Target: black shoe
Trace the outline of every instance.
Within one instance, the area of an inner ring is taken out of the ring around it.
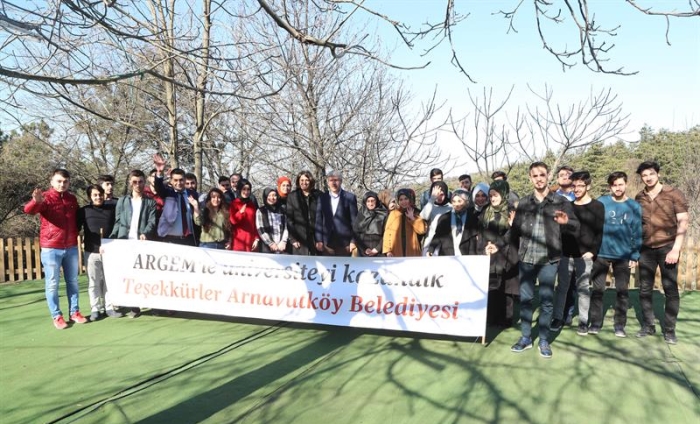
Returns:
[[[617,337],[622,338],[626,338],[627,336],[626,331],[625,333],[624,327],[620,326],[616,326],[614,330],[614,335]]]
[[[654,325],[650,327],[642,327],[642,328],[636,335],[637,338],[642,338],[648,336],[654,335],[656,333]]]
[[[596,335],[600,333],[601,328],[597,326],[591,326],[588,330],[588,334]]]
[[[588,335],[589,331],[588,325],[586,324],[579,324],[577,330],[577,334],[581,336],[585,336]]]
[[[519,353],[524,351],[533,347],[531,338],[521,337],[520,338],[511,348],[511,351],[514,352]]]
[[[674,331],[667,331],[669,332],[664,332],[664,339],[667,344],[669,344],[676,345],[678,341]]]
[[[561,319],[554,319],[551,324],[550,326],[550,330],[554,332],[560,331],[562,328],[564,323],[563,322]]]

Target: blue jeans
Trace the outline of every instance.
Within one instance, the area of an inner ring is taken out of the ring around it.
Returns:
[[[66,249],[44,248],[41,249],[41,260],[45,275],[45,294],[52,319],[62,315],[60,308],[58,290],[61,267],[63,270],[69,304],[69,311],[71,315],[79,311],[78,296],[79,291],[78,282],[78,246]]]
[[[199,247],[204,248],[213,249],[224,250],[225,248],[226,243],[224,242],[200,242]]]
[[[537,265],[521,262],[519,263],[520,279],[520,302],[521,328],[522,336],[531,339],[533,312],[533,303],[535,287],[535,281],[539,280],[540,312],[538,321],[539,323],[539,336],[541,341],[549,341],[549,333],[553,312],[554,290],[558,267],[558,262],[552,262],[541,265]]]

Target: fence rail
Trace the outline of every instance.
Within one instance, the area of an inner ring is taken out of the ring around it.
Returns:
[[[29,280],[37,280],[43,278],[43,272],[40,257],[40,247],[38,238],[10,238],[0,239],[0,252],[2,256],[0,263],[0,283],[13,282],[19,282]],[[691,239],[688,239],[682,252],[679,264],[678,283],[680,290],[698,290],[697,280],[700,276],[700,246]],[[78,238],[79,256],[79,273],[82,274],[86,272],[83,262],[83,253],[82,235]],[[637,286],[637,271],[632,274],[630,283],[631,287]],[[655,286],[660,289],[660,275],[657,271]],[[608,276],[608,284],[613,280],[611,272]]]

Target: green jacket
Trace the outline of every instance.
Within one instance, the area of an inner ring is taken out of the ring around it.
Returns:
[[[131,196],[125,196],[118,199],[116,210],[116,220],[110,238],[124,239],[128,238],[132,215]],[[143,197],[139,218],[138,231],[138,235],[145,235],[147,239],[154,239],[156,227],[156,204],[154,200],[149,198]]]

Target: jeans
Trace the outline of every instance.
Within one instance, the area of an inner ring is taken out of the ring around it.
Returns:
[[[558,266],[558,262],[552,262],[541,265],[536,265],[520,262],[519,266],[520,274],[520,298],[521,306],[520,311],[522,336],[531,339],[533,312],[533,303],[535,287],[535,280],[539,280],[540,312],[538,321],[539,323],[540,341],[549,341],[549,332],[553,311],[554,289]]]
[[[677,264],[665,264],[666,255],[672,250],[673,243],[659,248],[651,248],[643,246],[640,253],[639,266],[639,270],[640,290],[639,294],[643,317],[643,327],[654,327],[654,315],[652,301],[653,290],[656,268],[660,267],[663,288],[665,296],[665,313],[663,327],[663,331],[668,332],[675,331],[676,322],[679,311],[680,300],[677,282],[678,269]]]
[[[603,310],[603,299],[607,274],[610,267],[612,264],[616,293],[616,298],[614,320],[614,326],[620,328],[624,328],[627,320],[627,313],[629,301],[629,281],[631,272],[628,259],[617,260],[598,257],[593,264],[591,275],[592,283],[592,288],[589,315],[589,322],[592,327],[602,327],[604,317]]]
[[[44,248],[41,249],[41,260],[45,275],[45,294],[49,310],[53,319],[62,315],[60,308],[58,290],[61,267],[63,270],[69,304],[69,311],[71,315],[79,311],[78,296],[79,291],[78,282],[78,246],[66,249]]]
[[[199,247],[204,248],[213,249],[224,250],[225,248],[226,242],[200,242],[200,243]]]
[[[553,319],[563,320],[566,301],[572,275],[576,275],[576,291],[578,295],[579,324],[588,324],[588,320],[590,300],[590,289],[591,271],[593,263],[592,259],[566,257],[562,257],[559,262],[558,271],[559,281],[556,290]]]

